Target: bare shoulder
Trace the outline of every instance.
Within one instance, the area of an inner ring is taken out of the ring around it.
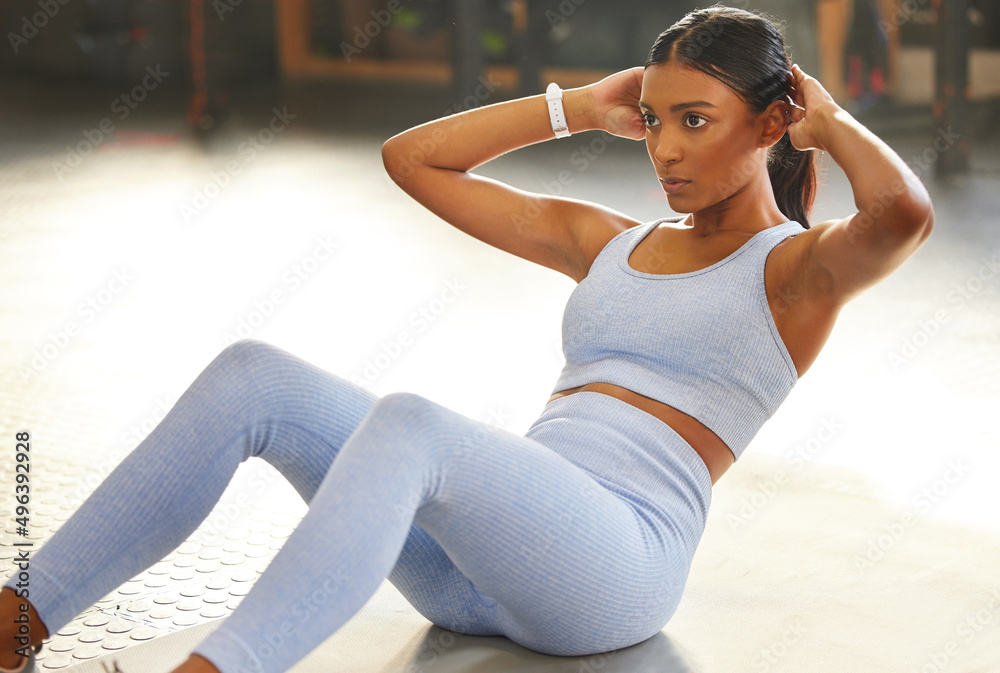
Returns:
[[[767,262],[767,284],[769,290],[773,290],[778,296],[779,303],[788,304],[808,296],[814,306],[816,300],[822,296],[827,295],[831,279],[824,269],[815,263],[812,255],[815,244],[832,227],[840,226],[847,218],[838,218],[811,225],[808,229],[782,241],[772,250]],[[779,286],[784,289],[783,293],[778,290]]]
[[[884,279],[896,270],[920,248],[931,234],[934,224],[934,210],[930,204],[916,203],[907,207],[901,207],[876,219],[867,213],[857,212],[848,217],[826,221],[811,229],[802,271],[817,283],[823,294],[816,299],[842,306]]]
[[[646,223],[613,211],[607,211],[600,213],[594,213],[595,216],[577,221],[574,228],[575,237],[580,256],[575,279],[578,283],[588,274],[589,270],[596,258],[612,239],[623,232]],[[660,220],[662,225],[680,230],[688,228],[677,224],[680,220],[684,219],[684,215]]]
[[[581,202],[575,217],[567,219],[575,249],[575,261],[570,276],[578,283],[586,277],[595,259],[611,239],[623,232],[640,225],[642,221],[596,203]]]
[[[832,308],[841,307],[892,273],[922,245],[929,235],[933,225],[933,212],[926,213],[919,211],[912,215],[905,215],[892,225],[873,226],[873,221],[860,213],[815,224],[806,231],[779,244],[775,250],[776,262],[775,274],[780,276],[786,284],[793,282],[809,293],[811,303]]]

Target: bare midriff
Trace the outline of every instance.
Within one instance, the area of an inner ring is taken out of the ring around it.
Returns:
[[[560,391],[552,395],[548,402],[567,395],[582,391],[594,391],[615,397],[650,414],[669,426],[697,452],[705,463],[714,484],[735,461],[734,455],[723,441],[717,435],[695,418],[673,407],[625,388],[605,382],[596,382]]]

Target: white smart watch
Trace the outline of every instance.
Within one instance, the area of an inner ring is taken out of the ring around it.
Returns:
[[[546,89],[546,97],[552,129],[557,138],[567,137],[571,135],[569,131],[563,106],[563,97],[561,88],[554,82],[551,82]]]

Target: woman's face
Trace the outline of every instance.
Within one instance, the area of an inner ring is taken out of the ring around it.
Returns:
[[[646,125],[646,145],[655,170],[664,188],[671,208],[676,212],[695,212],[707,208],[744,190],[749,182],[758,186],[761,170],[766,176],[766,149],[773,141],[761,143],[761,123],[748,127],[748,107],[732,90],[720,81],[697,70],[672,63],[648,66],[644,71],[639,106]],[[663,182],[666,177],[689,181],[678,189]]]

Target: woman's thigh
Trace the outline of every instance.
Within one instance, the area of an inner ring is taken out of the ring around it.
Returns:
[[[485,607],[488,618],[478,624],[486,632],[491,628],[530,649],[551,654],[580,655],[616,649],[640,642],[659,631],[676,609],[689,569],[693,545],[683,532],[687,528],[661,516],[662,511],[670,508],[670,494],[661,493],[658,508],[648,508],[606,486],[595,476],[537,440],[473,420],[418,396],[409,396],[407,412],[398,415],[411,423],[417,406],[430,430],[413,432],[412,426],[399,426],[400,442],[435,443],[431,450],[433,492],[416,508],[415,523],[431,537],[468,583],[476,602],[452,596],[423,594],[425,615],[464,604],[473,614]],[[614,432],[594,439],[587,450],[627,453],[633,450],[626,440],[614,444]],[[432,620],[447,628],[468,632],[459,625]],[[422,534],[409,539],[426,542]]]

